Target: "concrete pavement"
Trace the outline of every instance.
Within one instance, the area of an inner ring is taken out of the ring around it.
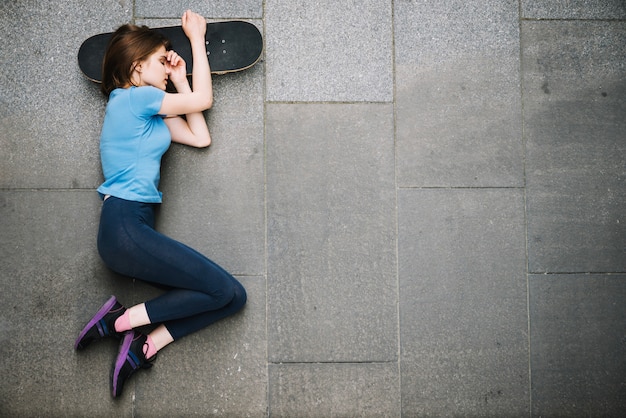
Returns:
[[[0,125],[0,310],[0,417],[158,417],[225,416],[229,417],[624,416],[626,412],[626,4],[623,0],[308,1],[294,0],[189,1],[107,0],[23,1],[0,3],[1,58]],[[173,24],[187,7],[213,20],[246,19],[264,32],[264,60],[248,71],[214,78],[215,107],[206,114],[214,143],[204,151],[173,145],[163,161],[159,229],[201,251],[241,279],[250,297],[245,311],[164,349],[151,371],[137,373],[119,400],[110,399],[107,376],[118,346],[108,340],[77,354],[71,346],[81,327],[111,293],[128,306],[158,294],[159,289],[110,273],[99,259],[95,245],[100,203],[95,190],[102,180],[97,147],[105,102],[96,85],[81,77],[75,58],[82,40],[130,21],[155,26]]]

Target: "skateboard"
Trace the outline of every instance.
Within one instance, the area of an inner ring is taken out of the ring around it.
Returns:
[[[256,64],[260,58],[263,48],[263,41],[261,33],[253,24],[242,21],[227,21],[223,22],[208,23],[206,33],[206,47],[212,74],[224,74],[244,70]],[[80,47],[78,53],[78,60],[79,68],[86,77],[92,81],[101,83],[102,79],[101,69],[105,50],[113,32],[95,35],[85,40]],[[185,61],[188,75],[192,74],[192,63],[191,46],[180,25],[153,29],[160,32],[171,41],[172,47]]]

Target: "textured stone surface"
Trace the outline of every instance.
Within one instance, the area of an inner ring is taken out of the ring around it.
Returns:
[[[529,280],[530,298],[531,350],[533,416],[622,416],[626,411],[626,307],[626,275],[531,275]]]
[[[523,26],[524,92],[525,133],[527,140],[527,190],[529,246],[529,267],[531,272],[626,272],[626,221],[625,217],[626,185],[626,75],[624,60],[626,56],[626,25],[622,22],[525,22]]]
[[[624,226],[625,37],[623,1],[535,0],[309,2],[288,0],[194,1],[105,0],[98,2],[20,0],[0,2],[0,80],[0,371],[0,417],[53,416],[312,416],[624,416]],[[76,354],[71,347],[80,329],[111,293],[128,306],[158,295],[161,289],[108,272],[95,251],[100,203],[94,190],[101,181],[98,140],[105,102],[96,85],[83,79],[75,60],[79,45],[87,37],[131,21],[155,26],[177,24],[184,8],[196,9],[210,20],[247,19],[264,31],[266,44],[264,61],[244,73],[215,78],[215,107],[207,113],[214,144],[204,151],[174,145],[164,160],[162,188],[166,198],[158,218],[159,229],[193,246],[236,274],[249,292],[246,310],[163,350],[153,370],[137,374],[119,401],[109,397],[109,371],[118,347],[110,340]]]
[[[265,4],[267,63],[267,100],[272,101],[391,101],[393,92],[392,59],[392,11],[390,3],[373,0],[354,2],[341,2],[326,0],[313,2],[302,0],[267,0]]]
[[[397,115],[397,168],[399,185],[409,187],[523,187],[523,158],[519,77],[519,53],[518,6],[516,1],[492,1],[486,2],[474,0],[467,2],[397,2],[395,6],[396,87]]]
[[[260,18],[263,13],[263,0],[239,0],[235,2],[227,0],[214,0],[210,1],[198,0],[173,1],[169,0],[134,0],[136,16],[142,18],[178,18],[188,9],[207,17],[226,19]]]
[[[267,409],[267,389],[266,345],[265,280],[261,277],[238,278],[247,290],[248,301],[244,310],[237,314],[183,339],[161,352],[153,368],[147,373],[138,373],[136,381],[136,395],[135,414],[142,416],[249,416],[264,417]],[[171,397],[170,393],[176,393],[175,398]]]
[[[0,161],[0,188],[92,188],[99,182],[98,138],[105,101],[95,85],[83,78],[78,67],[76,55],[83,40],[94,34],[110,30],[131,19],[132,7],[122,2],[107,0],[94,5],[82,1],[70,0],[51,5],[46,2],[1,2],[0,7],[0,31],[3,35],[3,41],[0,45],[2,88],[0,92],[0,147],[2,154]]]
[[[402,396],[403,414],[410,416],[444,416],[451,415],[474,416],[527,416],[529,406],[526,283],[524,256],[523,193],[519,190],[401,190],[398,197],[399,219],[399,258]]]
[[[261,275],[265,272],[264,183],[263,71],[263,64],[245,72],[214,77],[214,107],[206,113],[212,137],[212,145],[207,149],[199,150],[179,145],[173,145],[163,161],[162,188],[164,198],[159,225],[165,233],[190,245],[235,274]]]
[[[523,17],[533,19],[626,19],[626,3],[622,0],[570,0],[566,1],[554,0],[522,0],[520,3]]]
[[[269,359],[273,362],[340,361],[344,362],[387,361],[397,358],[397,340],[395,262],[395,223],[394,208],[392,107],[386,104],[352,105],[270,105],[267,110],[268,253],[269,317]],[[376,143],[375,147],[363,145]]]
[[[110,367],[117,351],[117,344],[112,340],[103,342],[82,352],[74,352],[73,343],[80,330],[107,298],[114,293],[123,301],[131,298],[132,282],[117,277],[108,272],[99,260],[95,246],[99,208],[99,202],[94,192],[74,191],[0,191],[0,253],[3,261],[0,265],[0,367],[3,372],[4,382],[0,387],[0,415],[13,417],[46,415],[53,417],[66,415],[70,411],[76,415],[103,416],[112,413],[121,416],[131,416],[130,398],[117,403],[111,400],[108,379]]]
[[[339,364],[273,364],[269,366],[270,388],[269,394],[271,415],[277,417],[340,417],[344,416],[375,417],[396,417],[400,415],[399,390],[399,379],[397,365],[393,363],[362,363],[358,364],[343,363]]]

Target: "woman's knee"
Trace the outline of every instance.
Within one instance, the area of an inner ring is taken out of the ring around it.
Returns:
[[[238,311],[242,309],[245,305],[247,301],[247,293],[244,287],[237,281],[235,281],[234,286],[234,293],[233,298],[231,302],[234,311]]]
[[[232,300],[236,297],[237,291],[236,280],[226,277],[222,277],[219,281],[214,278],[205,280],[204,285],[199,287],[199,291],[205,294],[211,298],[211,305],[213,305],[212,309],[221,308],[231,303]]]
[[[205,280],[203,285],[199,290],[211,296],[217,305],[224,306],[234,303],[241,306],[239,309],[245,305],[247,299],[247,295],[244,287],[233,277],[227,273],[225,273],[218,278],[214,276]]]
[[[244,307],[247,301],[247,294],[245,289],[236,279],[232,279],[229,284],[228,290],[222,289],[220,301],[221,306],[229,311],[229,315],[236,313]]]

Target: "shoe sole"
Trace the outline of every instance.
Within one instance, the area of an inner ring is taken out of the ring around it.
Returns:
[[[94,325],[95,325],[109,312],[112,307],[116,304],[117,300],[115,296],[110,297],[105,303],[88,323],[82,330],[74,344],[74,349],[79,349],[79,344],[80,342]]]
[[[116,361],[113,367],[111,375],[111,383],[112,397],[117,397],[121,393],[121,389],[119,394],[117,392],[117,386],[119,374],[122,368],[127,360],[130,349],[135,334],[132,330],[125,333],[120,345],[119,351],[117,356]]]

